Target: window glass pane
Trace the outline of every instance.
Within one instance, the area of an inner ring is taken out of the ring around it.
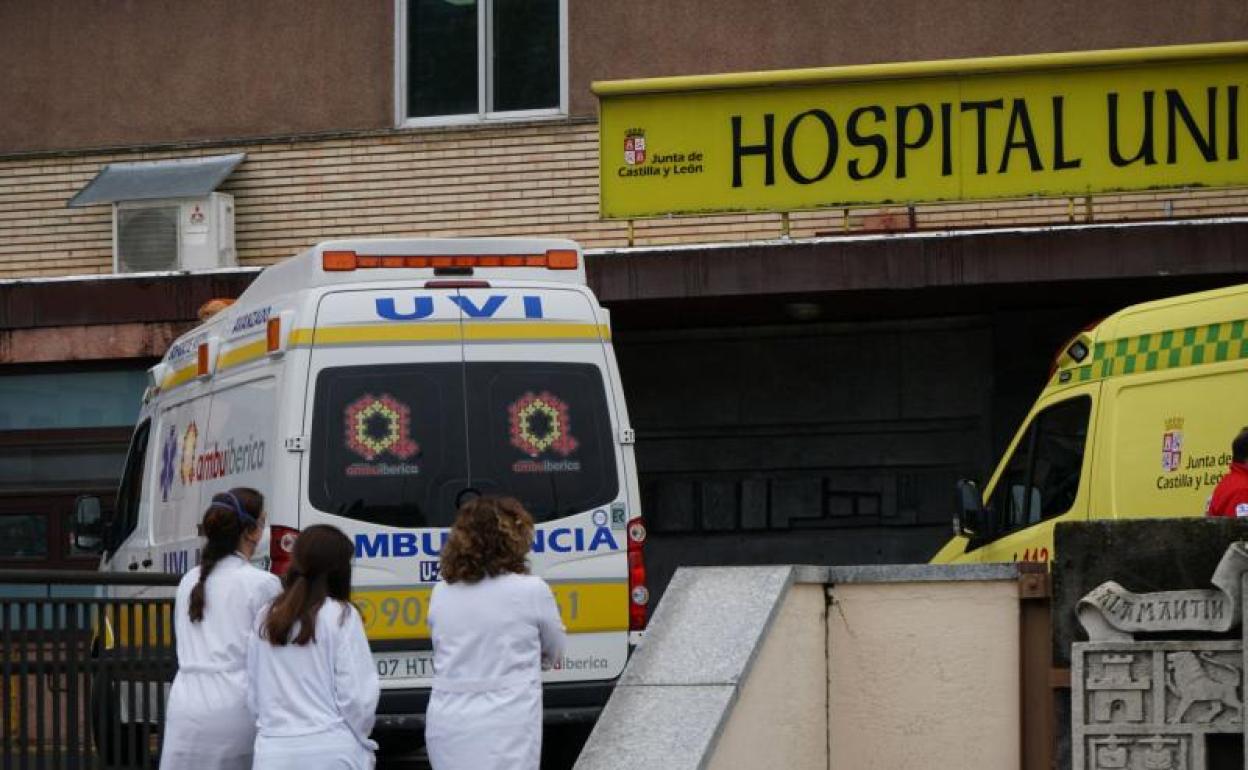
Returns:
[[[1065,513],[1073,506],[1079,487],[1091,405],[1090,397],[1075,398],[1049,408],[1043,414],[1035,452],[1032,483],[1039,500],[1039,518],[1045,519]]]
[[[0,376],[0,430],[120,426],[133,425],[137,417],[146,383],[146,373],[142,370],[126,371],[88,372]]]
[[[333,368],[322,371],[317,380],[312,435],[309,499],[321,511],[392,526],[415,527],[448,526],[453,522],[456,495],[469,484],[462,395],[462,364],[456,363]]]
[[[56,445],[31,445],[0,448],[0,487],[17,488],[76,485],[86,481],[113,483],[121,474],[125,459],[125,447],[101,444],[72,446]]]
[[[311,442],[310,502],[319,510],[366,521],[401,527],[449,526],[453,521],[457,496],[468,487],[484,493],[516,496],[539,522],[609,504],[617,496],[619,484],[604,381],[600,370],[594,365],[482,362],[331,368],[318,376]],[[465,407],[471,426],[464,431]],[[464,403],[464,384],[470,396]]]
[[[508,111],[559,107],[559,0],[495,0],[493,4],[493,60],[492,65],[493,111]]]
[[[994,534],[1003,534],[1026,526],[1027,522],[1028,497],[1026,493],[1026,481],[1031,458],[1031,447],[1034,434],[1034,421],[1016,445],[1014,453],[996,485],[990,505],[994,528]]]
[[[48,557],[48,545],[47,518],[41,514],[13,514],[5,513],[0,515],[0,557],[5,559],[22,558],[42,559]]]
[[[509,362],[467,363],[469,434],[472,486],[485,494],[515,495],[538,522],[606,506],[616,498],[618,487],[614,444],[602,371],[594,365]]]
[[[479,112],[478,83],[478,14],[475,0],[408,0],[407,109],[410,118],[443,115],[472,114]]]
[[[121,539],[129,535],[137,525],[138,511],[142,495],[142,486],[151,426],[150,420],[145,420],[136,430],[130,445],[129,454],[125,462],[125,471],[117,498],[117,513],[121,524],[118,534]]]
[[[1091,405],[1091,397],[1079,396],[1049,407],[1037,415],[1016,448],[994,491],[991,505],[997,528],[996,534],[1005,534],[1067,512],[1074,504],[1079,487]]]

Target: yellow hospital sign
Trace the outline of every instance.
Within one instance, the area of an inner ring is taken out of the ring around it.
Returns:
[[[825,206],[1093,193],[1161,188],[1248,184],[1248,42],[1141,49],[594,83],[601,102],[600,139],[601,208],[603,217],[637,217],[686,213],[807,209]]]

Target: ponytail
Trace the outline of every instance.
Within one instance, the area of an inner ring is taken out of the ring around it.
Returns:
[[[263,496],[257,491],[247,488],[236,488],[229,491],[216,494],[205,512],[201,526],[201,534],[207,539],[200,557],[200,571],[198,581],[191,591],[188,612],[192,622],[201,622],[204,617],[206,600],[205,593],[206,581],[219,561],[237,551],[243,535],[255,529],[263,510]]]
[[[315,587],[303,572],[292,568],[285,575],[283,592],[274,602],[261,629],[261,636],[275,646],[283,646],[289,643],[304,645],[315,639],[315,618],[326,597],[324,584]],[[295,623],[299,624],[298,632],[291,638]]]
[[[315,641],[316,618],[326,599],[334,599],[349,607],[351,584],[351,559],[354,554],[354,544],[339,529],[326,525],[314,525],[303,531],[295,542],[292,566],[284,576],[282,593],[274,600],[260,630],[260,637],[275,646],[302,645]]]

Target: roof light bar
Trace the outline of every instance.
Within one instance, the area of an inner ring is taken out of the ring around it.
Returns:
[[[322,253],[322,268],[328,272],[339,272],[378,268],[394,269],[400,268],[499,267],[529,267],[556,270],[576,270],[579,262],[578,252],[571,249],[551,249],[542,254],[425,255],[360,255],[353,251],[326,251]]]

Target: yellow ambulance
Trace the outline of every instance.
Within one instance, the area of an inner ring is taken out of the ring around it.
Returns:
[[[1202,516],[1214,488],[1229,466],[1231,440],[1248,422],[1248,284],[1145,303],[1123,309],[1076,336],[1060,351],[1049,381],[983,491],[972,482],[960,481],[955,536],[934,556],[933,563],[1049,561],[1053,558],[1053,530],[1056,523],[1089,519]]]

